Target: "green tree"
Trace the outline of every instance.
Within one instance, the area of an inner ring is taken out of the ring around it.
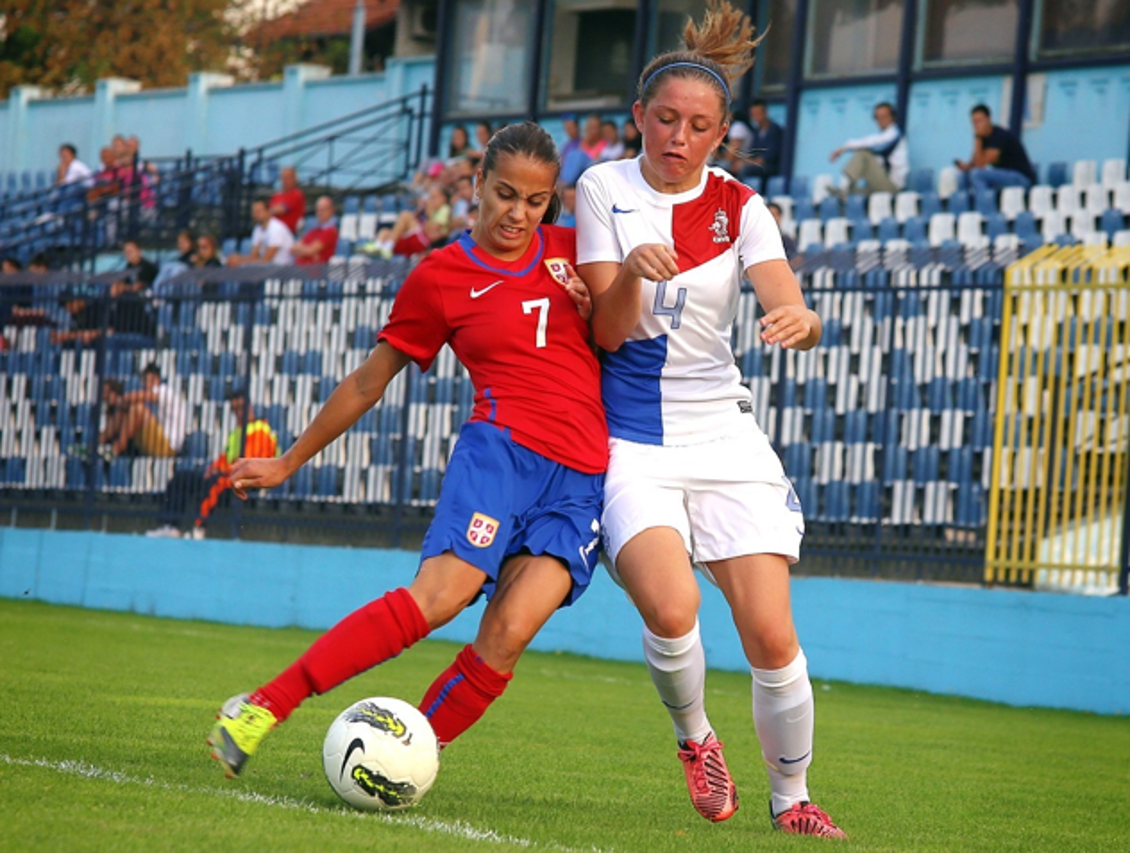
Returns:
[[[6,97],[11,87],[24,84],[38,85],[64,92],[85,92],[101,77],[116,76],[138,79],[146,87],[184,86],[190,71],[226,69],[236,35],[229,0],[7,0],[0,14],[0,98]]]

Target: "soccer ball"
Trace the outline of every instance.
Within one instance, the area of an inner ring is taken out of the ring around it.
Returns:
[[[324,770],[330,786],[346,803],[363,810],[401,810],[417,804],[434,783],[439,768],[439,744],[430,723],[417,708],[397,698],[375,697],[355,703],[340,714],[328,730],[323,747]]]

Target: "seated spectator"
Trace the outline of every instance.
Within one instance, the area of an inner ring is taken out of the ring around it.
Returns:
[[[766,178],[779,174],[783,137],[783,128],[769,118],[766,103],[763,99],[754,99],[749,109],[750,124],[749,129],[750,133],[743,151],[744,163],[737,173],[742,177],[759,177]]]
[[[202,234],[197,239],[193,267],[200,268],[213,268],[222,267],[223,263],[219,253],[216,238],[210,234]]]
[[[472,150],[470,140],[466,128],[461,125],[457,125],[453,128],[448,148],[448,159],[451,160],[464,157]]]
[[[76,184],[89,188],[94,185],[94,175],[90,167],[77,158],[77,149],[71,143],[65,143],[59,147],[59,162],[56,172],[56,185],[61,186]]]
[[[92,203],[104,198],[118,195],[121,189],[121,183],[115,155],[113,149],[109,147],[105,147],[100,150],[100,158],[101,168],[94,176],[93,186],[88,190],[87,199]]]
[[[583,134],[580,141],[580,147],[593,163],[598,161],[607,141],[604,135],[602,120],[599,115],[594,113],[589,115],[586,119]]]
[[[441,187],[435,186],[428,193],[414,212],[402,211],[392,227],[381,229],[374,243],[361,249],[385,257],[419,255],[446,241],[451,229],[451,209],[447,194]]]
[[[196,240],[192,232],[186,229],[178,232],[176,240],[176,246],[178,254],[177,261],[190,267],[195,265]]]
[[[782,208],[774,202],[768,202],[767,207],[774,219],[780,231],[783,245],[790,267],[794,270],[799,269],[803,264],[804,259],[798,248],[796,240],[781,229],[782,223]]]
[[[327,263],[334,254],[337,248],[339,234],[333,201],[329,196],[323,195],[317,199],[315,206],[316,222],[291,249],[296,264],[303,265]]]
[[[255,224],[251,239],[251,250],[247,255],[231,254],[227,260],[227,265],[234,267],[249,265],[289,265],[295,263],[291,251],[294,241],[293,234],[282,221],[272,215],[271,208],[265,199],[256,199],[252,204],[252,217]]]
[[[144,389],[122,393],[120,383],[113,387],[114,379],[104,382],[104,402],[107,406],[106,428],[99,435],[100,455],[109,460],[122,455],[132,448],[135,453],[142,456],[173,457],[179,452],[185,438],[187,405],[183,397],[161,379],[160,371],[156,363],[150,363],[141,372]]]
[[[166,488],[159,520],[162,526],[146,534],[151,536],[179,538],[183,535],[179,526],[190,502],[201,501],[189,535],[194,539],[205,539],[205,527],[210,514],[232,486],[228,473],[238,458],[270,458],[278,455],[278,441],[274,432],[265,420],[256,418],[244,391],[238,389],[231,392],[228,397],[237,424],[228,434],[224,451],[203,470],[178,470]]]
[[[880,129],[879,133],[848,140],[830,154],[830,158],[833,162],[846,151],[854,152],[842,171],[845,181],[843,188],[832,191],[842,198],[846,194],[858,192],[868,194],[880,191],[896,193],[903,189],[909,170],[909,154],[905,136],[897,124],[897,118],[894,107],[885,101],[875,107],[873,117]]]
[[[576,188],[574,184],[559,184],[559,195],[561,199],[561,209],[557,219],[556,224],[565,227],[576,228],[575,210],[576,198]]]
[[[563,161],[569,154],[580,146],[580,130],[574,113],[566,113],[562,118],[563,129],[566,135],[566,141],[559,147],[559,154]]]
[[[634,118],[630,117],[624,121],[621,137],[624,143],[624,148],[623,159],[633,159],[639,156],[642,146],[642,138],[638,128],[635,123]]]
[[[495,131],[489,122],[483,120],[476,123],[475,138],[475,146],[469,154],[477,160],[485,149]]]
[[[616,123],[610,120],[605,120],[602,124],[602,134],[605,144],[599,155],[599,161],[617,160],[622,158],[625,150],[625,146],[622,140]]]
[[[305,194],[298,185],[296,170],[292,167],[285,167],[280,170],[279,175],[281,190],[272,196],[269,203],[270,213],[287,227],[294,237],[298,234],[302,220],[305,216],[306,204]]]
[[[133,333],[152,337],[157,329],[148,298],[150,290],[158,274],[158,266],[143,256],[139,244],[133,240],[127,240],[121,249],[126,263],[121,276],[110,285],[110,300],[109,329],[111,334]]]
[[[967,174],[969,185],[974,191],[1014,186],[1028,188],[1035,182],[1036,177],[1024,146],[1017,136],[1007,129],[993,124],[989,108],[983,104],[979,104],[971,110],[971,120],[974,131],[974,146],[970,161],[955,160],[955,165]]]
[[[474,185],[473,178],[466,176],[461,176],[454,183],[451,199],[452,220],[451,229],[452,233],[471,227],[473,214],[476,207],[474,195]]]

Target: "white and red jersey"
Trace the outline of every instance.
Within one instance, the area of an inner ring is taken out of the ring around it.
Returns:
[[[675,248],[681,273],[669,281],[642,281],[642,312],[636,327],[616,353],[602,353],[604,401],[611,435],[646,444],[669,445],[694,444],[738,431],[748,424],[750,395],[735,364],[731,344],[742,275],[747,267],[769,260],[786,259],[779,230],[761,197],[720,169],[705,168],[699,186],[679,194],[656,193],[643,179],[638,158],[599,164],[585,171],[577,184],[578,263],[623,262],[632,249],[640,244],[661,243]]]
[[[524,255],[514,262],[502,261],[482,251],[466,233],[454,243],[431,253],[408,275],[397,296],[388,321],[378,337],[409,356],[426,371],[444,344],[449,344],[468,372],[476,390],[471,421],[486,421],[508,430],[516,443],[583,473],[603,473],[607,466],[607,429],[601,399],[599,364],[589,345],[589,328],[561,283],[565,264],[575,263],[575,234],[571,229],[542,225]]]

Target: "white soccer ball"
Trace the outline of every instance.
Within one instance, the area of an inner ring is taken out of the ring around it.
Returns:
[[[333,790],[350,805],[363,810],[401,810],[417,804],[434,783],[439,768],[439,744],[430,723],[417,708],[397,698],[373,697],[356,703],[341,713],[329,728],[324,742],[323,760],[326,777]]]

